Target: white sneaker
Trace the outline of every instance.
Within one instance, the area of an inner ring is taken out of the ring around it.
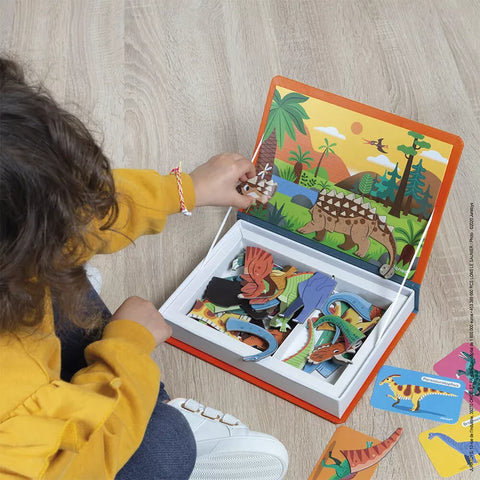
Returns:
[[[281,480],[286,473],[288,465],[288,454],[283,444],[273,437],[266,434],[250,431],[248,427],[233,416],[203,405],[191,399],[176,398],[167,403],[176,408],[185,416],[193,431],[197,446],[197,459],[190,480]]]

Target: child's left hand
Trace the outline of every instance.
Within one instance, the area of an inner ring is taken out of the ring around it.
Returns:
[[[255,166],[248,160],[239,154],[231,153],[223,153],[213,157],[205,163],[196,168],[190,175],[193,181],[196,199],[196,206],[231,206],[243,209],[249,207],[254,201],[251,197],[241,195],[236,189],[237,184],[255,176]]]

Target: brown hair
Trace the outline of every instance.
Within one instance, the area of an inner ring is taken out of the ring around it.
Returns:
[[[118,206],[109,162],[83,123],[60,107],[45,89],[27,84],[21,67],[14,62],[0,57],[0,331],[13,331],[24,325],[36,325],[42,322],[45,312],[45,298],[49,291],[62,316],[81,326],[93,327],[95,323],[84,315],[86,294],[90,287],[80,260],[88,249],[87,241],[88,227],[95,219],[101,220],[100,229],[109,229],[118,216]]]

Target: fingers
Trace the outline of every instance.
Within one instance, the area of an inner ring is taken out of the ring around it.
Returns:
[[[231,203],[233,207],[241,209],[245,209],[252,205],[255,201],[252,197],[244,195],[238,194],[236,194],[236,195]]]
[[[254,177],[256,173],[256,169],[254,164],[250,161],[243,157],[240,157],[236,162],[236,166],[239,173],[239,177],[240,181],[246,181],[246,180]]]

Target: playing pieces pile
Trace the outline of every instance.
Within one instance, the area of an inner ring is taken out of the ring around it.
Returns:
[[[209,326],[258,349],[261,353],[243,359],[256,361],[274,353],[296,326],[303,323],[306,330],[306,342],[298,347],[294,353],[283,359],[287,363],[310,373],[316,370],[325,377],[350,360],[383,314],[383,310],[373,305],[354,293],[342,292],[334,293],[336,282],[333,277],[320,272],[300,271],[292,265],[284,266],[275,264],[272,255],[261,248],[249,246],[232,261],[232,274],[225,278],[213,277],[209,283],[202,299],[198,299],[188,315]]]

